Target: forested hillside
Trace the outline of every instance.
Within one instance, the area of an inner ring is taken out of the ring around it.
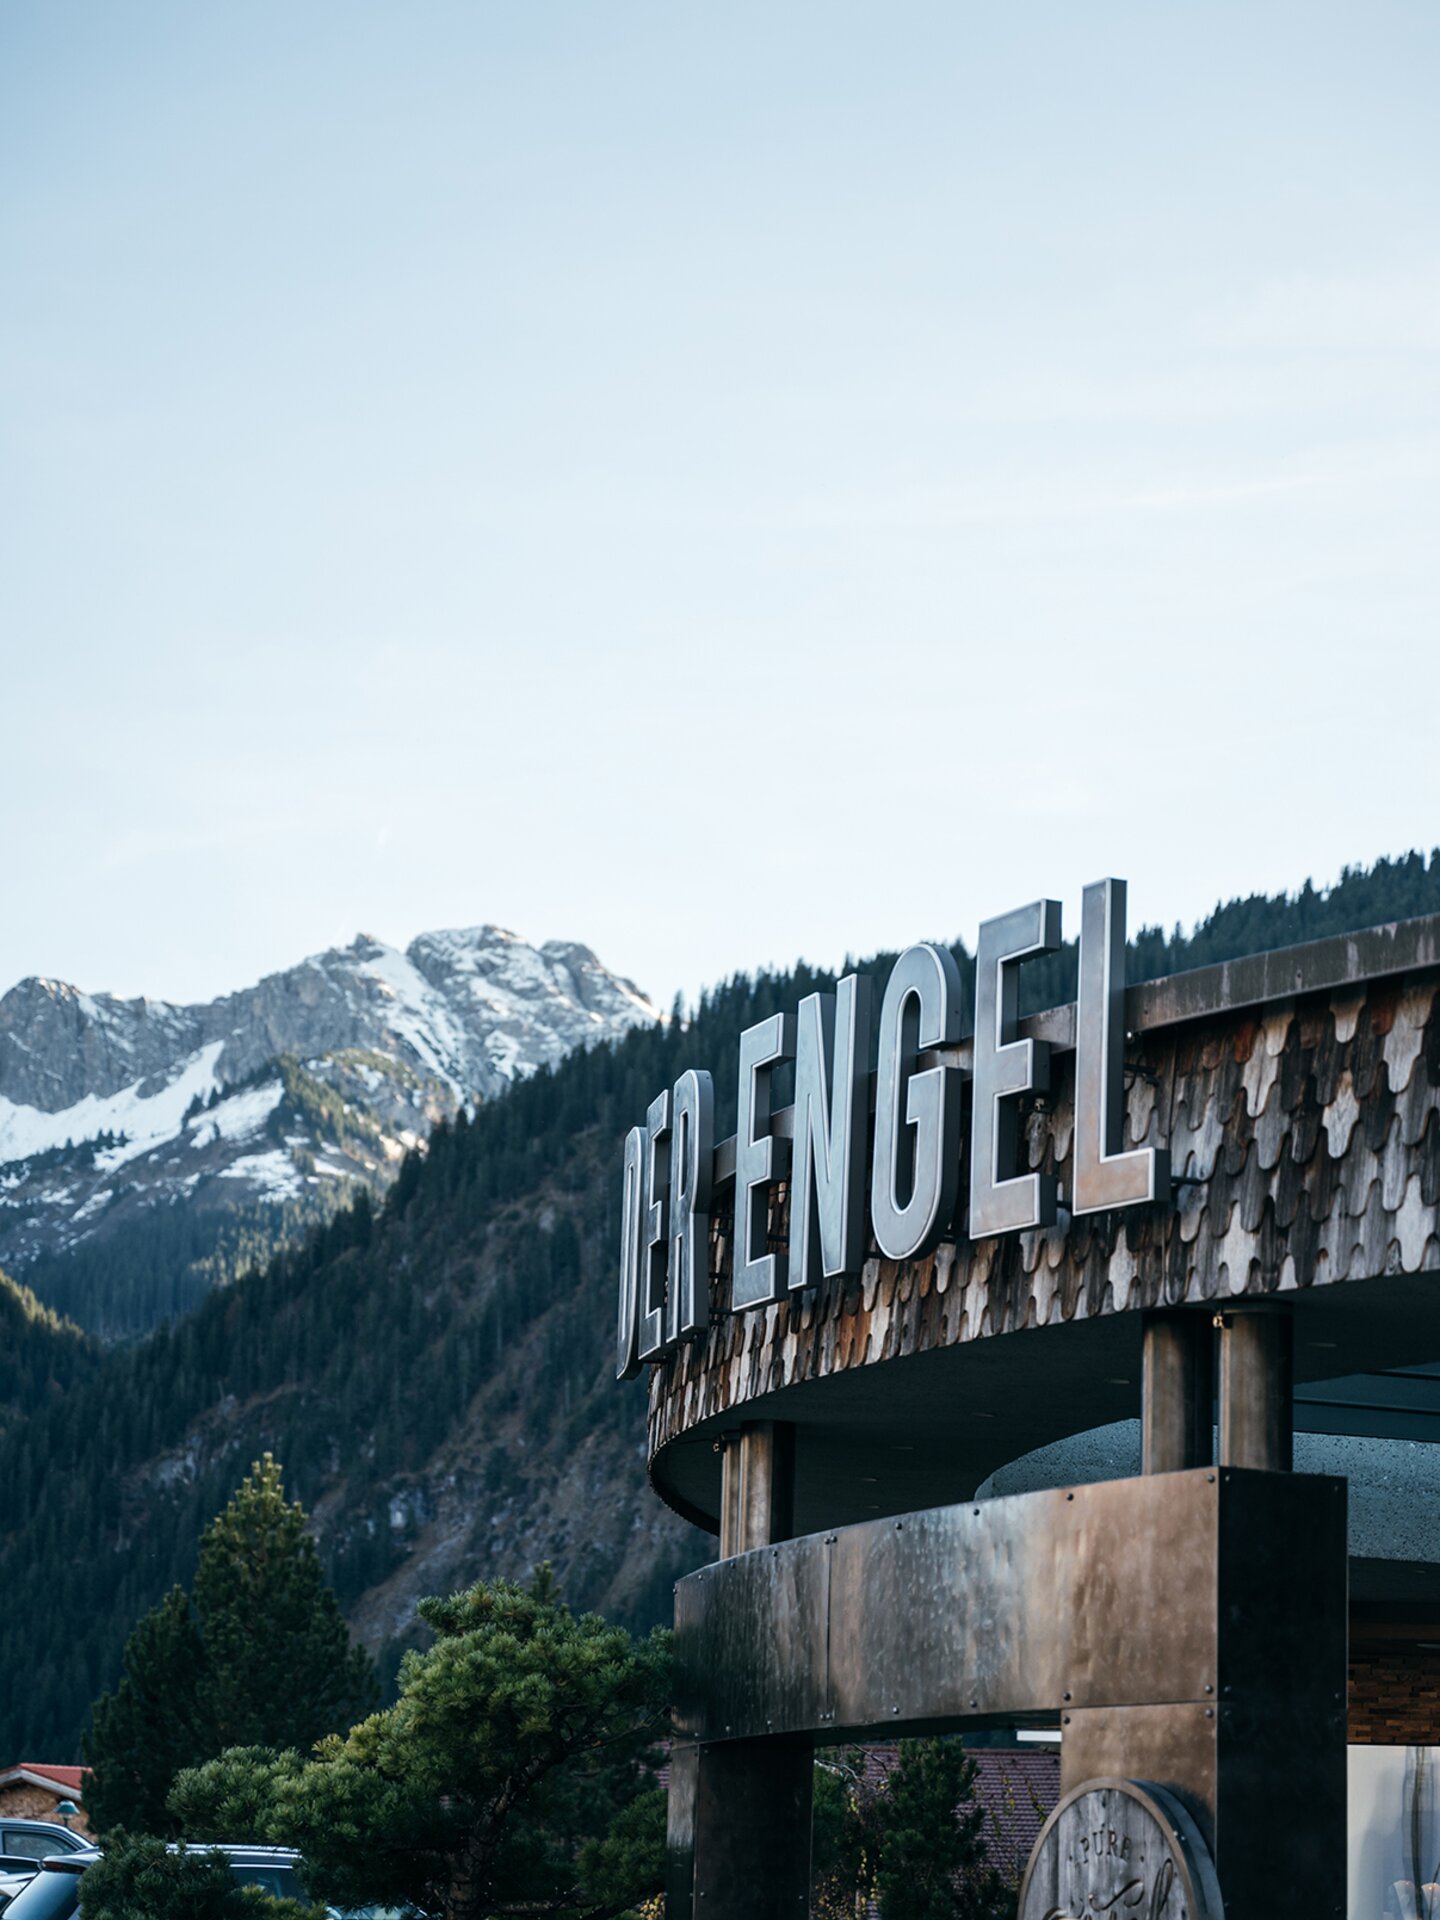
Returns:
[[[643,1381],[614,1385],[612,1347],[620,1140],[655,1095],[689,1064],[713,1070],[722,1131],[733,1124],[735,1048],[742,1028],[830,979],[804,966],[789,973],[734,978],[706,994],[688,1022],[639,1028],[614,1045],[573,1055],[432,1134],[427,1152],[410,1154],[384,1204],[373,1213],[367,1195],[293,1252],[208,1297],[190,1316],[136,1346],[103,1354],[3,1293],[0,1308],[15,1317],[15,1404],[31,1410],[0,1433],[0,1483],[6,1488],[0,1566],[7,1604],[0,1628],[0,1748],[65,1760],[75,1754],[90,1701],[114,1680],[122,1644],[137,1616],[192,1569],[198,1534],[264,1448],[283,1461],[289,1486],[311,1511],[322,1554],[354,1627],[385,1660],[413,1633],[416,1597],[552,1560],[568,1597],[637,1626],[668,1615],[671,1579],[711,1551],[709,1543],[666,1513],[644,1485]],[[1348,876],[1328,894],[1223,906],[1187,938],[1142,932],[1130,963],[1136,978],[1440,909],[1440,859],[1414,856]],[[1072,989],[1073,951],[1034,967],[1029,999],[1065,998]]]
[[[0,1271],[0,1431],[51,1406],[93,1372],[100,1358],[96,1347],[79,1329],[42,1304],[32,1291]]]
[[[229,1208],[172,1204],[150,1207],[111,1229],[105,1237],[84,1241],[62,1253],[42,1253],[23,1269],[25,1283],[47,1307],[103,1340],[132,1338],[192,1311],[213,1288],[226,1285],[304,1239],[307,1228],[327,1220],[335,1210],[335,1195],[328,1191],[281,1203],[241,1203]]]

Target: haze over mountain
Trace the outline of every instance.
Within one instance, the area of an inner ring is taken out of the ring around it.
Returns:
[[[656,1021],[659,1013],[632,983],[609,972],[586,945],[552,940],[537,949],[497,926],[423,933],[403,952],[367,935],[207,1004],[192,1006],[87,993],[64,983],[30,977],[0,998],[0,1264],[19,1274],[34,1264],[42,1292],[54,1258],[109,1241],[110,1298],[87,1283],[62,1288],[61,1306],[108,1331],[135,1331],[191,1303],[209,1279],[221,1277],[346,1200],[357,1181],[379,1193],[434,1124],[584,1047]],[[149,1265],[169,1272],[169,1288],[151,1274],[142,1299],[126,1294],[126,1276],[144,1247]],[[184,1230],[158,1218],[162,1210],[183,1211]]]

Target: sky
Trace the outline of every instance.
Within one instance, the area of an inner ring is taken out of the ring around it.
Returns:
[[[266,1],[10,0],[0,11],[0,988],[33,972],[128,994],[202,1000],[365,930],[401,945],[425,928],[498,922],[531,939],[580,938],[663,1002],[739,969],[954,937],[1041,893],[1062,898],[1072,933],[1086,881],[1127,876],[1132,922],[1191,923],[1222,897],[1335,879],[1345,865],[1440,841],[1440,114],[1440,7],[1414,3],[874,4]]]

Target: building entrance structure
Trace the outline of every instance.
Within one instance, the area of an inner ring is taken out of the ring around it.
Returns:
[[[856,980],[757,1026],[741,1041],[737,1136],[716,1142],[709,1076],[692,1072],[660,1096],[628,1143],[618,1352],[622,1374],[650,1362],[650,1477],[663,1499],[720,1536],[720,1558],[676,1588],[680,1693],[670,1775],[669,1920],[776,1920],[808,1910],[812,1751],[855,1738],[1029,1724],[1061,1728],[1062,1802],[1036,1847],[1022,1900],[1022,1920],[1105,1911],[1238,1920],[1345,1913],[1348,1642],[1440,1674],[1440,1548],[1414,1498],[1385,1505],[1373,1465],[1352,1511],[1350,1448],[1395,1448],[1391,1478],[1415,1473],[1403,1379],[1433,1380],[1440,1336],[1440,919],[1409,922],[1125,988],[1123,888],[1111,881],[1086,891],[1077,1003],[1017,1018],[1017,968],[1059,942],[1059,907],[1043,901],[981,929],[974,1033],[961,1034],[953,966],[927,946],[902,955],[877,1012]],[[1293,1471],[1298,1408],[1302,1448],[1324,1435],[1320,1471]],[[772,1100],[770,1074],[794,1071],[794,1103]]]

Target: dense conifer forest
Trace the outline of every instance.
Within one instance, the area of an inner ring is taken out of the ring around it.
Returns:
[[[192,1311],[209,1292],[268,1262],[282,1249],[293,1244],[332,1210],[317,1199],[206,1208],[160,1205],[98,1239],[84,1241],[65,1253],[44,1253],[23,1268],[24,1282],[46,1306],[104,1340],[130,1339]]]
[[[55,1403],[92,1372],[100,1360],[97,1348],[80,1330],[40,1302],[32,1290],[0,1272],[0,1432]]]
[[[113,1684],[126,1634],[170,1585],[191,1578],[200,1531],[230,1496],[250,1461],[268,1448],[283,1463],[289,1488],[311,1511],[325,1568],[353,1622],[392,1673],[400,1645],[414,1634],[413,1596],[554,1561],[567,1597],[639,1628],[668,1615],[672,1578],[707,1555],[710,1543],[662,1511],[643,1483],[644,1381],[614,1384],[612,1348],[620,1138],[685,1065],[715,1073],[719,1129],[733,1126],[735,1050],[742,1029],[834,977],[803,965],[789,972],[736,976],[705,993],[686,1018],[634,1032],[614,1046],[574,1055],[433,1134],[425,1152],[410,1155],[381,1207],[366,1196],[259,1269],[214,1290],[183,1318],[142,1342],[102,1352],[13,1285],[0,1292],[0,1481],[6,1491],[0,1566],[7,1603],[0,1627],[0,1748],[13,1755],[73,1760],[92,1699]],[[1144,929],[1132,944],[1132,980],[1440,909],[1440,856],[1415,855],[1349,873],[1330,891],[1229,902],[1186,936]],[[1026,997],[1033,1006],[1073,995],[1074,949],[1032,967]],[[866,963],[881,984],[889,957]]]

